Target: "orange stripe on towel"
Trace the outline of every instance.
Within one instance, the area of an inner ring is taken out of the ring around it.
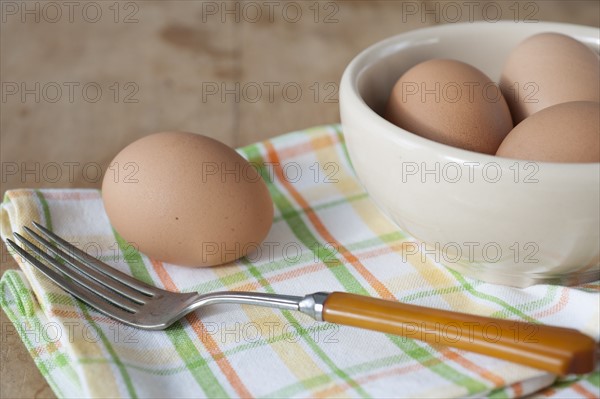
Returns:
[[[205,346],[231,385],[240,397],[250,397],[252,396],[238,375],[220,349],[217,343],[212,337],[196,314],[192,312],[185,317],[192,327],[198,337]],[[163,263],[155,260],[151,260],[154,269],[161,281],[163,285],[168,291],[179,292],[179,291],[164,267]]]

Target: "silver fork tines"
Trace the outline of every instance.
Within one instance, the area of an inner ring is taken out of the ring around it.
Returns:
[[[71,255],[81,262],[100,272],[114,281],[120,282],[132,288],[149,296],[154,295],[159,289],[143,282],[117,270],[91,256],[85,252],[80,250],[76,247],[44,227],[33,221],[34,226],[47,238],[54,241],[57,246]],[[30,233],[32,233],[30,229],[26,227],[23,228]]]
[[[40,234],[24,226],[30,239],[14,232],[14,236],[24,247],[7,238],[7,243],[13,249],[26,261],[66,291],[103,313],[126,324],[141,328],[155,330],[164,329],[186,314],[203,306],[219,303],[240,303],[301,311],[321,321],[322,304],[326,297],[327,293],[316,293],[302,297],[296,296],[243,292],[219,292],[201,295],[197,293],[174,293],[152,286],[119,271],[84,252],[36,222],[32,223]]]

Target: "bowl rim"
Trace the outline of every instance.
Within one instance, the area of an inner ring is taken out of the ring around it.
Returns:
[[[401,141],[413,147],[432,150],[443,154],[446,158],[450,158],[460,162],[473,162],[483,164],[498,163],[502,167],[508,167],[517,162],[538,164],[552,171],[565,173],[586,172],[594,172],[600,168],[600,163],[567,163],[524,160],[502,157],[463,149],[444,144],[428,139],[406,130],[388,121],[369,106],[359,93],[358,82],[361,76],[366,70],[390,55],[402,50],[401,43],[417,38],[422,39],[429,35],[439,36],[442,32],[460,29],[470,29],[478,31],[482,29],[498,30],[509,26],[514,29],[517,24],[513,21],[500,21],[493,23],[482,21],[472,22],[447,24],[432,26],[411,30],[382,40],[371,45],[356,55],[347,66],[344,71],[340,83],[340,108],[347,106],[351,107],[379,128],[372,130],[392,141]],[[592,41],[600,48],[600,29],[591,26],[552,22],[539,22],[534,25],[540,28],[536,31],[556,31],[576,37],[584,37]],[[532,30],[532,24],[519,24]]]

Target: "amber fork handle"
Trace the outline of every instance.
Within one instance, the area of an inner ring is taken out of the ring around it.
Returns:
[[[574,329],[542,325],[517,321],[485,317],[444,310],[429,308],[353,294],[338,292],[333,292],[326,297],[323,303],[322,316],[324,321],[382,332],[421,340],[431,344],[439,344],[487,355],[544,370],[559,375],[588,373],[594,370],[597,358],[597,345],[594,339]]]

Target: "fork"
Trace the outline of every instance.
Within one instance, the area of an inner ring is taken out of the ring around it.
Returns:
[[[231,303],[253,305],[299,311],[317,320],[372,330],[421,340],[431,344],[440,344],[487,355],[518,363],[561,375],[586,373],[594,370],[597,361],[596,342],[592,338],[573,329],[485,317],[425,307],[342,292],[318,292],[304,296],[296,296],[236,291],[206,293],[175,293],[152,286],[119,271],[82,251],[38,223],[32,222],[39,234],[25,226],[30,240],[15,232],[14,236],[28,251],[7,238],[7,243],[26,261],[66,291],[102,313],[125,324],[147,330],[162,330],[192,311],[214,304]]]

